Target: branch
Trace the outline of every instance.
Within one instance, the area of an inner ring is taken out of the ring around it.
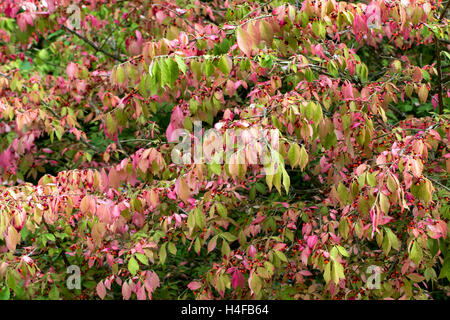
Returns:
[[[425,177],[434,183],[438,185],[444,189],[450,192],[450,188],[444,185],[428,176],[424,174]]]
[[[247,13],[241,20],[244,20],[245,19],[256,11],[256,10],[261,9],[270,4],[273,0],[271,0],[267,2],[260,5],[256,8]]]
[[[442,79],[441,60],[439,44],[439,40],[436,34],[434,34],[435,42],[435,54],[437,59],[437,63],[436,67],[438,75],[437,91],[438,97],[438,106],[439,106],[438,110],[439,114],[443,114],[444,108],[443,98]],[[450,3],[448,0],[438,20],[438,23],[440,23],[445,15],[449,7]]]
[[[446,5],[442,12],[441,13],[441,14],[439,18],[439,22],[441,22],[446,13],[447,9],[449,8],[450,2],[450,1],[447,1]]]
[[[181,19],[189,26],[194,30],[197,32],[199,32],[198,31],[195,26],[190,23],[187,19],[174,10],[173,10],[169,8],[165,5],[161,4],[152,4],[153,7],[158,6],[163,8],[173,13],[178,17]]]
[[[70,135],[68,135],[68,138],[73,141],[77,142],[81,142],[91,149],[99,153],[103,152],[103,151],[94,145],[90,143],[85,139],[81,136],[80,135],[80,140],[78,140],[74,138]],[[42,102],[52,114],[54,116],[58,119],[60,119],[58,115],[46,102],[42,101]],[[65,124],[65,128],[70,131],[70,127]]]
[[[136,7],[134,7],[127,15],[125,19],[124,19],[119,23],[118,23],[112,31],[108,36],[108,37],[104,39],[102,43],[100,45],[100,49],[102,49],[105,44],[111,37],[118,28],[122,25],[124,21],[126,21],[131,14],[136,10]]]
[[[436,35],[435,36],[435,53],[437,60],[436,68],[437,70],[437,84],[438,104],[438,113],[442,115],[444,110],[443,96],[442,81],[442,80],[441,59],[439,45],[439,41]],[[447,5],[446,8],[448,7]]]
[[[71,33],[84,41],[92,47],[97,51],[101,52],[106,55],[120,62],[125,62],[125,60],[124,60],[118,56],[112,54],[106,51],[100,47],[98,46],[90,40],[88,39],[84,36],[69,28],[64,25],[63,24],[62,28],[70,33]]]

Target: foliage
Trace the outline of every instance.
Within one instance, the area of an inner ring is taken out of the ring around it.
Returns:
[[[0,2],[0,258],[0,299],[443,299],[449,295],[450,263],[448,229],[449,214],[450,130],[449,118],[450,92],[448,87],[449,45],[448,6],[433,0],[376,0],[369,2],[324,0],[286,1],[217,1],[181,0],[151,1],[61,0],[31,1],[4,0]],[[270,161],[280,163],[276,172],[268,165],[249,162],[259,142],[250,139],[239,153],[244,162],[173,164],[177,129],[187,129],[193,138],[195,121],[226,135],[232,129],[279,130],[279,146]],[[66,284],[70,264],[81,269],[81,288],[70,290]],[[381,268],[380,288],[371,289],[367,286],[370,266]]]

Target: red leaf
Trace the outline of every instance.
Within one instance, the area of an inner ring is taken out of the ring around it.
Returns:
[[[235,290],[238,287],[243,287],[245,283],[245,278],[239,270],[237,270],[233,273],[232,280],[232,285]]]

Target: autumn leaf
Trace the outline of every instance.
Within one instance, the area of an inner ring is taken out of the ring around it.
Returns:
[[[185,202],[187,202],[189,199],[191,195],[191,191],[189,187],[185,181],[184,178],[181,177],[177,179],[177,184],[176,191],[179,198]]]
[[[251,56],[252,46],[251,38],[248,33],[243,27],[239,27],[236,32],[237,34],[237,41],[239,48],[246,54],[244,55]]]

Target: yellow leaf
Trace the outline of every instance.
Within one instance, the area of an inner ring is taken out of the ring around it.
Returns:
[[[427,84],[422,84],[418,92],[419,99],[421,103],[425,103],[427,100],[428,95],[429,91],[426,85]]]
[[[309,158],[307,153],[303,145],[300,151],[300,167],[302,171],[303,171],[307,164],[309,160]]]
[[[180,199],[181,199],[185,202],[187,202],[190,197],[191,194],[189,186],[186,183],[183,178],[179,178],[179,182],[178,189],[177,193]]]
[[[237,42],[240,49],[248,56],[250,56],[252,47],[251,38],[247,32],[247,31],[241,27],[237,29]]]

